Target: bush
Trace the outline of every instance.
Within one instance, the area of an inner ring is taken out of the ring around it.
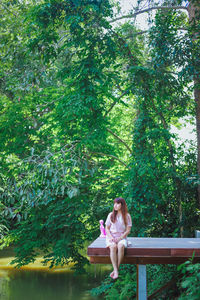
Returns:
[[[182,300],[188,300],[188,299],[192,300],[196,300],[200,299],[200,263],[194,264],[192,263],[192,259],[188,261],[178,267],[178,269],[182,271],[183,276],[179,284],[181,289],[181,294],[179,298],[177,299]]]

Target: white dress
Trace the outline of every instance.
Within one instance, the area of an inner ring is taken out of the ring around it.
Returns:
[[[121,215],[116,217],[116,220],[114,224],[111,220],[112,211],[108,216],[105,223],[107,227],[109,227],[110,232],[113,237],[115,238],[119,237],[126,231],[126,227],[124,223],[123,219]],[[127,217],[127,226],[132,226],[132,222],[130,214],[127,214],[126,219]],[[125,238],[118,242],[121,244],[122,243],[126,248],[128,245],[128,243],[127,238]],[[106,238],[106,246],[108,247],[113,243],[107,235]]]

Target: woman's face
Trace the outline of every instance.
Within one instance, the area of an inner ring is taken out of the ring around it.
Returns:
[[[115,202],[114,205],[114,210],[118,211],[121,210],[121,205],[122,207],[121,203],[119,203]]]

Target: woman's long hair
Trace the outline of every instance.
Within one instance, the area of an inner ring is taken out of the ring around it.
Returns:
[[[120,197],[114,199],[114,203],[121,203],[121,209],[123,220],[126,227],[127,225],[127,214],[128,212],[127,205],[124,199]],[[114,224],[115,223],[118,211],[116,211],[113,207],[113,210],[111,216],[111,220]]]

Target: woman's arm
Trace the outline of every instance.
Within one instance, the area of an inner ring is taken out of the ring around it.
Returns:
[[[131,230],[131,226],[127,226],[127,228],[125,232],[120,236],[119,240],[121,240],[127,237]]]
[[[114,241],[114,239],[110,231],[110,226],[106,226],[106,233],[108,237],[109,237],[111,241]]]

